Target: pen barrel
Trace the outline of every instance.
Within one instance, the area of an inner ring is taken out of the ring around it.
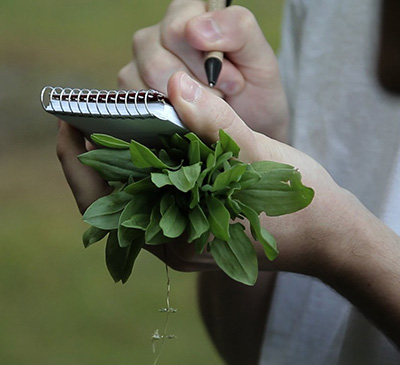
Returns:
[[[206,54],[205,61],[208,59],[213,58],[220,60],[221,64],[223,61],[223,57],[224,59],[223,52],[219,51],[211,51]]]
[[[225,8],[226,8],[227,2],[226,0],[209,0],[208,3],[208,11],[221,10]]]

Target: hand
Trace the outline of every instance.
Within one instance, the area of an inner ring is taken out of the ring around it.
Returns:
[[[77,156],[92,148],[79,131],[60,119],[58,125],[59,127],[57,141],[57,154],[63,169],[65,176],[73,194],[80,212],[83,214],[89,205],[100,197],[111,193],[112,189],[92,168],[84,165],[78,160]]]
[[[211,93],[204,87],[184,73],[178,72],[170,78],[168,85],[168,94],[170,99],[181,118],[191,131],[207,142],[212,143],[217,140],[219,128],[224,130],[242,147],[239,158],[243,161],[250,162],[262,160],[270,160],[289,164],[299,169],[303,176],[304,183],[315,190],[315,198],[309,207],[296,213],[280,217],[263,217],[263,225],[276,237],[280,253],[277,259],[272,263],[267,260],[258,244],[260,269],[265,270],[286,270],[315,275],[318,269],[315,263],[320,263],[323,256],[326,260],[331,253],[327,244],[333,237],[337,238],[348,233],[351,228],[349,216],[354,205],[357,209],[361,209],[357,200],[349,193],[337,185],[323,167],[308,156],[289,146],[250,129],[226,102]],[[341,226],[341,230],[336,230],[337,226]]]
[[[279,140],[285,140],[289,116],[286,99],[281,83],[277,61],[273,51],[267,42],[252,13],[243,7],[233,6],[207,14],[205,1],[174,0],[171,4],[164,18],[160,24],[137,31],[133,38],[133,46],[134,60],[119,72],[119,86],[123,88],[152,88],[166,93],[167,82],[172,74],[180,70],[185,71],[200,82],[206,84],[203,52],[213,50],[223,51],[225,55],[223,67],[216,88],[244,121],[253,129]]]

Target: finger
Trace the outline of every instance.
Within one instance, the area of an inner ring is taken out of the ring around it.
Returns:
[[[133,43],[133,51],[137,67],[137,71],[144,83],[149,87],[165,93],[168,80],[172,74],[180,70],[190,73],[190,71],[179,58],[161,46],[160,41],[160,30],[159,25],[143,29],[135,33]]]
[[[100,197],[110,193],[112,188],[91,168],[82,164],[76,157],[86,151],[85,144],[85,140],[82,134],[77,130],[61,120],[59,126],[59,131],[57,141],[57,155],[61,163],[65,176],[74,196],[80,211],[82,215],[89,205]]]
[[[137,89],[139,85],[144,88],[151,88],[159,91],[165,93],[167,92],[167,83],[170,77],[178,71],[182,70],[194,77],[195,77],[180,59],[164,48],[160,46],[160,35],[159,26],[152,27],[143,29],[135,34],[134,39],[134,46],[135,61],[133,61],[122,69],[119,76],[119,84],[127,88]],[[219,90],[212,90],[216,95],[223,96]]]
[[[168,94],[171,101],[186,126],[204,140],[209,143],[215,142],[218,138],[218,133],[221,128],[234,139],[245,153],[244,159],[253,161],[258,159],[257,140],[255,133],[243,122],[229,105],[225,101],[209,92],[197,82],[181,71],[171,77],[168,84]]]
[[[202,1],[177,1],[172,3],[161,25],[161,33],[160,40],[163,47],[180,59],[196,78],[206,85],[208,84],[204,66],[204,59],[205,55],[202,48],[193,47],[193,44],[189,44],[186,38],[186,28],[191,19],[195,18],[205,13],[206,9],[206,4]],[[221,73],[222,79],[229,80],[222,83],[218,83],[217,88],[227,95],[233,95],[238,93],[244,88],[244,78],[234,65],[229,60],[225,60]],[[225,74],[230,76],[223,77]]]
[[[202,1],[173,1],[170,5],[164,18],[160,26],[160,42],[163,47],[178,58],[192,73],[200,81],[205,84],[207,83],[206,77],[202,63],[203,57],[202,52],[190,46],[185,37],[185,29],[188,21],[192,18],[204,13],[206,10],[206,4]]]
[[[246,80],[258,84],[270,83],[272,74],[274,82],[279,74],[276,72],[278,65],[273,51],[266,40],[253,14],[245,8],[238,6],[234,6],[218,11],[205,13],[190,20],[187,25],[186,30],[186,37],[190,45],[197,49],[205,51],[219,50],[224,52],[226,57],[242,72]],[[230,75],[227,68],[226,73],[221,73],[221,83],[232,80],[232,75]]]
[[[126,65],[119,71],[117,81],[119,89],[124,89],[126,90],[133,89],[137,90],[142,89],[148,89],[149,87],[142,79],[139,74],[136,63],[133,59],[131,62]]]

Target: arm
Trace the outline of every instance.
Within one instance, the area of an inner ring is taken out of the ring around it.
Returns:
[[[223,101],[208,93],[183,75],[178,73],[171,78],[168,91],[173,104],[192,130],[207,140],[215,139],[218,128],[223,128],[238,142],[242,149],[241,159],[249,161],[262,160],[274,160],[291,164],[299,168],[306,184],[313,187],[315,191],[315,199],[309,207],[296,213],[281,217],[265,217],[263,223],[275,236],[279,245],[280,255],[272,264],[260,254],[260,270],[268,270],[291,271],[320,278],[350,301],[371,320],[399,346],[400,342],[400,292],[397,285],[400,281],[400,238],[362,205],[352,194],[338,186],[324,169],[309,157],[291,147],[257,133],[252,132]],[[217,120],[212,116],[219,115]]]
[[[211,93],[184,73],[180,72],[171,77],[168,83],[168,94],[176,110],[191,130],[208,142],[216,141],[218,129],[223,129],[237,141],[241,148],[241,159],[250,162],[260,160],[273,160],[291,164],[299,168],[306,184],[313,187],[316,194],[310,206],[296,213],[281,217],[264,217],[263,224],[276,237],[280,253],[275,261],[269,263],[256,241],[254,244],[259,253],[260,271],[291,271],[320,278],[354,304],[399,346],[400,342],[400,292],[397,285],[400,281],[400,238],[373,215],[350,193],[338,186],[324,169],[310,157],[289,146],[252,131],[224,101]],[[169,263],[175,269],[206,271],[217,269],[211,258],[197,255],[189,250],[187,245],[167,246]],[[60,143],[65,146],[59,150],[70,153],[61,156],[65,172],[70,183],[87,183],[91,178],[83,169],[77,170],[69,163],[74,157],[73,152],[68,149],[68,145],[79,146],[72,141],[76,136],[68,135],[60,136]],[[217,301],[217,309],[223,301],[223,295],[218,291],[219,297],[208,299]],[[231,303],[237,308],[243,308],[243,302],[235,300]],[[80,191],[78,199],[85,196],[84,191],[72,186],[73,192]],[[215,323],[209,322],[211,331],[216,328]],[[212,335],[217,338],[215,330]],[[75,174],[82,175],[78,179]],[[257,351],[254,347],[251,351]]]

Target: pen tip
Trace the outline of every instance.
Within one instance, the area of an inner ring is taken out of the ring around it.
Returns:
[[[211,57],[206,60],[205,65],[205,69],[209,86],[212,87],[216,85],[218,77],[222,68],[222,62],[221,60],[217,58]]]

